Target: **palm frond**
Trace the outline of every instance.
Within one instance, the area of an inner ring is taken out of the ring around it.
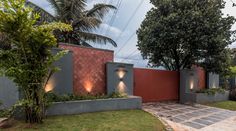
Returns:
[[[111,39],[111,38],[101,35],[87,32],[77,31],[78,34],[80,38],[84,40],[89,41],[96,43],[104,44],[109,43],[113,45],[114,47],[118,47],[117,46],[116,42]]]
[[[83,12],[85,9],[85,0],[66,0],[68,1],[64,1],[63,5],[61,6],[61,10],[60,19],[61,19],[65,22],[70,22],[72,20],[79,18],[83,16]]]
[[[99,27],[102,22],[101,20],[94,17],[84,17],[80,18],[74,21],[72,25],[76,31],[77,30],[89,31],[91,30]]]
[[[62,6],[63,0],[47,0],[50,4],[53,9],[54,9],[56,16],[58,16],[61,12],[61,6],[60,8],[61,4]]]
[[[113,9],[118,9],[114,6],[109,4],[95,4],[93,8],[87,11],[86,12],[86,16],[95,17],[102,19],[103,19],[106,13],[112,9],[115,10]]]
[[[55,17],[47,11],[42,8],[41,7],[37,5],[32,2],[28,1],[26,1],[26,5],[34,9],[35,12],[39,13],[41,17],[40,16],[40,21],[45,21],[50,22],[56,19],[55,18]]]

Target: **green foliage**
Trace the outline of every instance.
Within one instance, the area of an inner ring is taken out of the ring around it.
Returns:
[[[128,96],[118,93],[114,93],[110,95],[103,95],[105,94],[99,95],[89,95],[89,94],[87,95],[79,96],[71,94],[64,95],[62,96],[56,95],[56,94],[52,92],[48,92],[47,94],[46,92],[46,97],[49,103],[54,102],[72,101],[81,100],[89,100],[102,99],[117,98],[123,98]]]
[[[231,76],[236,76],[236,66],[232,66],[234,67],[230,67]]]
[[[224,94],[225,92],[226,91],[222,88],[213,88],[209,89],[205,89],[197,90],[196,93],[204,93],[210,95],[215,95],[217,93]]]
[[[8,117],[9,115],[7,111],[5,110],[0,110],[0,118],[4,117]]]
[[[235,31],[231,31],[231,27],[235,22],[235,18],[231,16],[223,16],[222,10],[225,6],[224,1],[220,0],[151,0],[151,2],[154,6],[147,14],[145,19],[137,32],[138,36],[138,47],[144,58],[149,60],[150,66],[163,66],[169,70],[178,70],[187,68],[191,68],[192,65],[200,65],[208,71],[218,73],[223,72],[227,72],[230,63],[229,56],[229,52],[226,48],[228,45],[235,41]]]
[[[229,110],[236,111],[236,102],[234,101],[224,101],[220,102],[216,102],[207,104],[205,105],[218,108],[226,109]]]
[[[44,111],[44,105],[45,101],[44,94],[44,88],[48,79],[49,75],[58,70],[57,68],[52,65],[52,63],[59,59],[62,56],[68,52],[66,51],[62,51],[55,55],[54,56],[51,52],[52,49],[57,46],[57,41],[53,34],[54,30],[68,31],[72,30],[71,26],[63,23],[54,23],[46,24],[38,26],[36,23],[39,17],[39,14],[33,13],[33,9],[25,6],[25,0],[7,0],[0,2],[0,35],[3,37],[0,41],[0,70],[3,70],[4,75],[12,79],[17,85],[24,96],[24,98],[21,102],[25,109],[26,113],[26,118],[27,122],[33,123],[38,122],[42,122]]]
[[[112,9],[116,9],[117,8],[112,5],[106,4],[95,4],[93,8],[88,10],[87,11],[86,5],[86,1],[84,0],[48,0],[54,12],[54,15],[53,15],[46,11],[42,8],[29,1],[26,3],[30,6],[33,7],[36,12],[40,12],[42,17],[41,18],[39,24],[43,22],[48,21],[46,22],[58,21],[70,24],[73,26],[73,31],[65,32],[66,31],[58,32],[56,33],[59,42],[71,43],[72,44],[82,45],[89,46],[88,42],[102,43],[103,44],[109,43],[113,45],[113,46],[117,46],[115,41],[114,41],[110,38],[102,35],[91,32],[95,29],[99,28],[102,22],[102,20],[107,12]]]

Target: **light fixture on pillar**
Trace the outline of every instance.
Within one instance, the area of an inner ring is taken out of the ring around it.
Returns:
[[[189,85],[190,83],[189,87],[191,92],[192,91],[194,90],[194,74],[192,72],[190,75]]]
[[[123,79],[127,71],[124,66],[119,66],[117,70],[116,68],[116,72],[120,80],[120,81],[124,81],[121,79]]]
[[[120,94],[121,93],[125,93],[125,90],[126,86],[124,82],[124,76],[126,75],[127,71],[124,66],[119,66],[117,70],[116,68],[116,73],[119,79],[119,82],[117,87]]]
[[[193,91],[194,87],[194,81],[192,80],[190,80],[190,90]]]

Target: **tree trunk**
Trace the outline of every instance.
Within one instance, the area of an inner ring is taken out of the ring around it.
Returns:
[[[36,89],[38,87],[34,88],[35,90],[30,93],[30,96],[32,96],[27,98],[29,99],[26,99],[28,103],[26,104],[25,108],[26,122],[29,123],[33,124],[34,123],[42,123],[43,118],[44,114],[44,105],[43,101],[40,97],[40,91]]]

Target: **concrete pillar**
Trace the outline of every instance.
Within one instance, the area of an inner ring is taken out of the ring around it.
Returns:
[[[132,64],[118,63],[109,62],[106,64],[107,82],[107,94],[109,95],[115,92],[124,93],[128,95],[133,95],[133,66]]]
[[[180,103],[193,103],[195,100],[195,96],[193,92],[191,91],[198,89],[198,75],[196,70],[186,69],[185,70],[181,70],[180,73],[180,96],[179,94],[180,98]]]
[[[213,73],[208,73],[207,76],[207,88],[210,88],[208,89],[213,88],[219,88],[219,74]]]

